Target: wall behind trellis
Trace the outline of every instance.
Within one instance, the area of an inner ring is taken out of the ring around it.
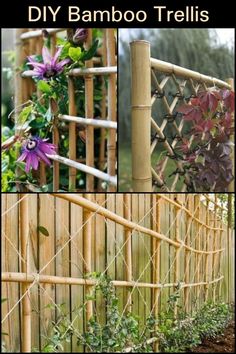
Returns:
[[[130,210],[131,220],[152,230],[157,230],[158,214],[160,218],[160,233],[172,240],[176,240],[176,209],[174,203],[176,199],[188,208],[190,215],[183,210],[178,214],[180,239],[194,248],[204,250],[213,250],[222,247],[226,249],[218,259],[211,254],[208,259],[208,267],[206,268],[206,255],[199,261],[200,255],[180,249],[179,257],[179,282],[196,283],[217,278],[223,275],[224,279],[214,284],[188,287],[181,290],[180,304],[190,312],[205,301],[207,292],[208,299],[223,299],[228,302],[233,300],[234,292],[234,234],[223,224],[221,214],[216,215],[195,195],[156,195],[130,194],[131,203]],[[85,214],[82,207],[46,194],[36,195],[27,196],[29,200],[30,234],[30,249],[29,264],[30,272],[37,273],[49,262],[42,274],[79,278],[83,278],[84,270],[84,242],[85,232],[83,226]],[[107,274],[114,280],[126,280],[127,267],[124,244],[125,231],[124,227],[97,214],[92,217],[92,242],[91,247],[92,271],[103,272],[107,267]],[[49,304],[64,304],[65,311],[70,312],[74,307],[82,304],[85,299],[85,291],[83,286],[39,283],[34,285],[31,291],[32,321],[32,347],[41,347],[45,342],[44,337],[52,320],[56,319],[58,314],[54,307],[49,308]],[[2,196],[3,205],[2,236],[2,272],[21,272],[20,225],[19,198],[18,194],[6,194]],[[154,262],[148,263],[156,245],[151,236],[132,230],[132,266],[133,280],[145,283],[154,283]],[[20,351],[22,323],[22,305],[20,301],[3,323],[3,331],[9,334],[5,339],[8,348],[12,351]],[[165,242],[161,242],[159,258],[160,274],[158,283],[165,284],[174,283],[176,275],[176,253],[174,247]],[[140,323],[144,322],[145,317],[149,315],[153,305],[153,290],[149,287],[135,287],[132,296],[132,311],[140,316]],[[123,194],[97,194],[84,196],[120,216],[124,216],[127,211],[127,200]],[[3,304],[3,319],[19,299],[21,292],[20,283],[3,282],[2,297],[8,299]],[[158,309],[165,308],[169,296],[174,290],[174,286],[161,288]],[[128,288],[117,287],[121,310],[126,306]],[[96,302],[96,308],[100,321],[105,322],[103,300],[99,297]],[[225,229],[223,231],[211,230],[191,219],[191,214],[212,227]],[[75,321],[75,325],[82,331],[87,324],[83,316]],[[66,351],[78,351],[76,339],[72,338],[72,342],[67,344]],[[39,225],[45,227],[49,233],[48,237],[36,230]],[[70,238],[72,239],[54,259],[53,257]],[[76,316],[71,312],[71,320]],[[159,215],[156,211],[159,204]]]

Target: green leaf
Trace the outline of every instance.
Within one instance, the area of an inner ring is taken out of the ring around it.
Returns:
[[[31,105],[29,106],[28,106],[24,108],[23,109],[19,115],[17,121],[18,126],[20,124],[21,124],[25,123],[30,114],[32,110],[32,105]]]
[[[45,119],[41,117],[39,118],[37,118],[33,120],[29,123],[29,126],[32,128],[37,128],[39,129],[45,127],[46,123]]]
[[[48,237],[49,236],[49,232],[48,231],[45,227],[41,226],[38,226],[37,228],[37,232],[38,231],[43,234],[43,235]]]
[[[46,118],[47,122],[50,122],[52,118],[52,114],[51,107],[50,105],[47,111],[44,116]]]
[[[50,94],[52,93],[52,89],[49,84],[45,81],[44,80],[40,80],[39,82],[38,80],[37,87],[41,92],[45,93]]]
[[[75,62],[79,60],[81,56],[81,48],[79,47],[70,47],[68,53],[69,57]]]
[[[24,173],[25,171],[25,166],[26,164],[24,162],[16,161],[16,166],[20,168]]]
[[[90,47],[88,51],[83,52],[83,54],[81,58],[79,59],[81,60],[85,60],[83,61],[89,60],[94,57],[95,54],[97,50],[99,42],[99,40],[96,40],[92,46]]]

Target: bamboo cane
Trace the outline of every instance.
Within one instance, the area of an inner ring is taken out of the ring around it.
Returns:
[[[231,87],[227,82],[205,75],[203,75],[199,73],[179,66],[163,61],[157,59],[151,58],[151,67],[161,72],[163,72],[167,74],[174,74],[181,77],[188,79],[192,79],[196,81],[206,83],[204,84],[209,84],[212,86],[217,86],[221,88],[225,88],[230,89]]]
[[[85,116],[88,118],[93,118],[94,109],[93,94],[93,74],[86,74],[85,79]],[[87,126],[86,129],[86,165],[92,167],[94,166],[94,130],[92,126]],[[94,175],[86,175],[86,192],[94,192]],[[84,47],[88,50],[92,44],[92,30],[90,27],[88,30],[88,36]],[[93,61],[89,59],[86,63],[86,69],[89,70],[93,65]]]
[[[117,129],[117,123],[104,120],[105,119],[92,119],[79,117],[68,115],[63,115],[61,114],[57,117],[60,119],[65,121],[74,122],[78,124],[85,125],[90,125],[96,127],[102,128]]]
[[[29,259],[29,217],[28,200],[28,196],[20,201],[20,224],[21,246],[21,254],[22,258],[21,265],[22,272],[26,274],[26,279],[28,276],[29,271],[30,273],[29,264],[30,260]],[[30,296],[29,292],[22,298],[22,352],[27,353],[31,353],[31,307]],[[28,284],[23,282],[22,287],[22,296],[26,293],[28,289]],[[25,195],[23,194],[19,196],[22,198]]]
[[[125,231],[124,235],[125,247],[125,263],[126,261],[125,275],[126,281],[131,282],[132,280],[132,240],[131,233],[130,229],[126,228]],[[131,198],[130,194],[124,194],[124,216],[126,220],[131,220]],[[132,307],[132,301],[131,292],[129,289],[126,294],[126,299],[125,303],[127,304],[127,311],[131,313]]]
[[[177,242],[170,239],[164,235],[150,229],[134,222],[127,220],[111,211],[110,211],[105,208],[100,206],[95,203],[90,201],[85,198],[76,195],[63,193],[65,194],[55,193],[51,193],[56,197],[64,199],[81,206],[93,212],[95,212],[127,228],[138,231],[146,235],[149,235],[157,239],[165,241],[171,245],[175,246],[175,248],[182,247],[196,253],[205,254],[210,254],[220,252],[222,252],[224,249],[213,251],[205,251],[197,250],[187,245],[182,242]]]
[[[46,154],[47,157],[52,160],[57,161],[63,164],[68,166],[73,167],[81,171],[101,179],[111,184],[116,185],[117,185],[117,180],[116,176],[110,176],[106,173],[102,172],[99,170],[93,167],[88,166],[84,164],[77,162],[61,156],[57,155],[50,155]]]
[[[197,266],[196,273],[196,282],[199,282],[200,280],[200,262],[202,255],[198,254],[196,256],[196,268]],[[200,239],[201,236],[200,233],[199,223],[197,221],[196,226],[196,248],[200,249],[201,248]],[[199,219],[200,219],[200,197],[199,195],[195,195],[195,206],[197,206],[196,214],[196,218]],[[200,298],[199,300],[200,292],[200,288],[199,286],[196,290],[196,298],[198,302],[199,305],[200,303]]]
[[[32,30],[28,32],[24,33],[20,36],[21,40],[31,39],[42,36],[42,31],[41,29],[39,30]],[[54,28],[52,29],[46,29],[49,34],[54,34],[61,31],[66,30],[62,28]]]
[[[104,169],[105,163],[106,135],[106,131],[102,127],[100,134],[100,138],[99,159],[99,169],[102,170]],[[107,105],[106,100],[107,92],[105,78],[101,76],[102,84],[102,90],[101,111],[101,117],[102,119],[106,119],[107,115]],[[106,35],[106,31],[104,28],[103,34],[103,38],[102,57],[102,62],[104,66],[107,66],[107,46]],[[101,189],[101,184],[99,180],[99,184],[98,188]]]
[[[161,244],[160,240],[153,239],[152,248],[153,246],[153,251],[152,251],[154,256],[153,261],[154,261],[153,278],[153,284],[157,284],[160,280],[160,259],[161,255],[160,244]],[[152,197],[153,211],[153,230],[157,231],[159,234],[160,230],[160,197],[156,194],[155,193]],[[159,303],[160,289],[158,288],[153,290],[153,294],[152,305],[154,317],[157,319],[158,318],[159,310]],[[158,342],[155,342],[154,347],[155,352],[158,352],[159,347]],[[157,331],[158,330],[158,326],[156,326],[155,330]]]
[[[14,102],[15,107],[17,107],[21,105],[24,101],[23,94],[23,78],[22,80],[20,69],[23,64],[24,60],[24,54],[22,48],[22,42],[20,38],[21,36],[27,29],[21,28],[23,29],[15,29],[15,44],[16,62],[15,60],[16,70],[14,82],[15,91],[13,92],[15,93]],[[16,181],[19,181],[21,176],[22,172],[19,167],[16,167]],[[20,183],[16,182],[16,188],[18,192],[23,192],[25,189]],[[17,136],[20,131],[21,127],[18,126],[17,121],[17,116],[15,119],[16,132],[15,133]],[[20,152],[19,148],[17,148],[16,154],[17,158]]]
[[[232,113],[232,129],[233,131],[231,135],[230,136],[230,140],[234,147],[234,130],[235,124],[234,117],[234,113]],[[235,171],[235,163],[234,148],[231,149],[231,154],[232,168],[233,174]],[[232,180],[228,188],[228,192],[234,192],[234,186],[235,180],[236,179]],[[234,79],[232,78],[230,78],[225,81],[230,85],[230,86],[233,91],[234,89]]]
[[[210,253],[206,254],[205,263],[205,282],[207,282],[208,284],[209,278],[209,254]],[[206,236],[206,250],[209,250],[210,242],[209,244],[210,233],[210,229],[207,229]],[[206,208],[207,208],[206,213],[206,222],[208,225],[209,221],[209,202],[207,199]],[[208,299],[209,291],[209,287],[207,283],[205,289],[205,301],[209,300]]]
[[[92,244],[92,222],[91,218],[92,214],[91,212],[85,209],[83,210],[84,226],[83,232],[84,260],[84,273],[87,274],[91,273],[92,269],[92,256],[91,252]],[[93,314],[93,305],[92,300],[88,300],[86,303],[86,318],[87,322],[89,321]],[[90,286],[86,286],[85,291],[86,296],[90,296],[91,294],[91,288]],[[84,196],[89,200],[91,200],[92,195],[88,194]]]
[[[114,66],[99,67],[95,68],[87,66],[87,68],[83,69],[84,68],[79,68],[70,70],[68,74],[70,76],[83,76],[87,77],[89,75],[112,75],[117,73],[117,66],[113,65]]]
[[[59,187],[59,162],[55,160],[53,162],[53,191],[58,191]],[[54,144],[58,147],[59,143],[59,133],[57,125],[57,119],[54,118],[54,122],[52,135],[53,143]]]
[[[186,249],[185,253],[184,254],[184,262],[185,272],[184,281],[187,283],[189,283],[190,277],[190,254],[189,250]],[[185,311],[188,312],[189,312],[189,288],[185,288],[184,291],[184,301]],[[190,233],[187,226],[186,244],[189,246],[190,244]],[[188,213],[186,216],[186,225],[189,225],[190,221],[190,216]],[[190,200],[188,198],[187,203],[187,208],[189,209]]]
[[[76,161],[76,123],[72,121],[70,121],[69,126],[69,159],[72,160]],[[76,116],[75,92],[75,91],[73,78],[68,77],[68,89],[69,109],[69,115],[74,116]],[[70,166],[69,171],[69,190],[71,191],[75,191],[76,185],[76,168]]]
[[[116,175],[116,130],[109,130],[107,145],[107,151],[108,173],[109,175],[114,176]],[[108,80],[108,119],[113,122],[116,121],[116,73],[109,75]],[[115,53],[115,42],[114,29],[106,29],[107,57],[107,66],[115,66],[116,62]],[[115,192],[116,190],[115,186],[108,185],[108,192]]]
[[[214,251],[217,247],[218,249],[219,239],[217,236],[217,230],[213,231],[213,249]],[[217,202],[216,204],[217,199],[217,195],[215,193],[214,198],[215,198],[214,211],[214,221],[213,219],[214,227],[218,226],[216,225],[217,221]],[[216,265],[218,254],[214,254],[213,257],[213,265],[212,269],[213,279],[215,276],[216,273],[217,275],[216,269]],[[213,300],[215,303],[216,297],[216,289],[214,286],[213,291]]]
[[[24,273],[14,272],[3,272],[1,275],[3,282],[16,282],[28,284],[30,283],[55,284],[75,285],[88,286],[93,286],[97,284],[97,281],[92,279],[74,278],[70,277],[54,276],[46,275],[35,273],[28,274]],[[114,280],[110,282],[116,287],[135,287],[155,289],[170,288],[176,286],[180,284],[174,283],[156,284],[131,281],[132,282]],[[224,279],[224,275],[218,278],[207,282],[191,283],[187,284],[185,283],[181,283],[181,289],[203,285],[212,284],[220,281]]]
[[[179,283],[180,281],[180,248],[175,248],[175,253],[174,272],[174,283]],[[179,243],[181,243],[180,234],[180,218],[179,216],[180,210],[179,208],[175,208],[175,241]],[[177,315],[178,309],[177,304],[178,306],[178,302],[176,300],[174,310],[175,315]],[[177,196],[177,194],[175,200],[177,200],[178,202]]]
[[[132,111],[132,135],[131,139],[132,149],[132,184],[134,192],[152,192],[151,160],[151,153],[150,149],[151,143],[151,80],[150,53],[150,43],[143,41],[134,41],[130,44],[131,48],[131,89]]]

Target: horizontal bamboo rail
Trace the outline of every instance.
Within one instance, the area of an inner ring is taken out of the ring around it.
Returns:
[[[98,283],[96,280],[79,278],[67,277],[44,275],[36,273],[26,274],[27,273],[9,272],[2,272],[2,282],[10,282],[31,283],[36,282],[35,283],[53,284],[76,285],[80,285],[84,286],[88,285],[90,286],[94,286]],[[223,280],[224,276],[219,277],[219,278],[209,281],[194,283],[187,284],[183,282],[179,283],[167,283],[163,284],[159,283],[160,284],[147,283],[131,281],[122,281],[114,280],[110,282],[117,287],[131,287],[150,288],[154,289],[159,288],[164,288],[175,287],[180,285],[180,288],[200,286],[201,285],[209,285]]]
[[[117,73],[117,67],[115,66],[111,67],[98,67],[100,68],[93,67],[95,68],[79,69],[80,68],[70,70],[68,74],[70,76],[74,76],[74,77],[78,76],[97,75],[108,75],[112,74]],[[29,78],[34,76],[35,75],[31,73],[26,71],[24,72],[22,72],[21,77],[24,78]]]
[[[68,166],[70,167],[74,167],[76,169],[86,173],[94,176],[98,178],[103,180],[112,185],[117,186],[117,177],[115,176],[110,176],[107,174],[93,167],[88,166],[84,164],[77,162],[61,156],[57,155],[48,155],[46,154],[49,159],[53,160]]]
[[[30,39],[42,36],[42,30],[35,30],[33,31],[29,31],[22,34],[21,33],[20,39],[23,40]],[[51,29],[46,29],[46,30],[50,35],[53,34],[66,30],[62,28],[49,28]]]
[[[117,129],[117,122],[108,121],[104,120],[87,118],[79,117],[68,115],[63,115],[61,114],[57,117],[61,120],[72,122],[74,122],[78,124],[86,125],[90,125],[96,127],[106,128],[113,129]]]
[[[79,68],[71,69],[68,74],[70,76],[77,76],[96,75],[107,75],[117,73],[117,67],[115,66],[112,66],[108,67],[91,68],[81,69]]]
[[[195,80],[199,82],[203,82],[212,85],[216,85],[221,88],[224,88],[231,89],[231,86],[227,83],[225,81],[221,80],[205,75],[201,74],[198,72],[178,66],[158,59],[150,58],[151,62],[151,67],[161,72],[168,74],[174,74],[181,77]]]
[[[76,204],[105,217],[119,224],[124,226],[126,228],[133,230],[138,231],[145,234],[160,240],[162,240],[178,248],[182,247],[186,249],[195,253],[204,254],[213,254],[224,251],[224,248],[212,251],[204,251],[198,250],[186,245],[182,242],[176,242],[162,234],[152,230],[128,220],[101,206],[97,204],[82,197],[70,194],[66,194],[52,193],[52,195]]]
[[[173,200],[169,198],[164,195],[161,194],[161,198],[165,200],[169,203],[175,206],[176,207],[181,209],[185,211],[192,219],[196,221],[200,224],[204,226],[205,228],[213,230],[226,230],[223,228],[215,228],[203,222],[198,218],[191,214],[191,212],[185,207],[180,203],[178,203]]]

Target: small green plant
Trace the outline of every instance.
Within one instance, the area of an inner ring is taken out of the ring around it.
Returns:
[[[65,343],[70,342],[73,335],[77,340],[78,346],[83,346],[86,351],[99,353],[106,352],[114,353],[117,352],[153,352],[153,342],[158,341],[160,352],[167,352],[171,353],[182,352],[187,352],[192,348],[200,344],[204,337],[214,337],[221,332],[227,325],[231,317],[230,306],[224,303],[215,304],[211,302],[205,304],[191,316],[184,311],[177,303],[180,296],[180,285],[176,290],[169,298],[165,311],[160,313],[157,319],[151,316],[146,319],[144,326],[140,326],[139,318],[130,312],[122,313],[119,310],[119,300],[116,294],[115,288],[110,278],[100,273],[87,274],[86,278],[93,279],[97,281],[91,293],[86,298],[85,303],[78,308],[73,309],[73,313],[79,316],[83,316],[84,311],[86,311],[86,301],[96,301],[97,295],[102,295],[105,305],[106,323],[102,324],[95,314],[87,323],[87,328],[82,334],[73,324],[70,319],[70,315],[65,312],[63,304],[56,306],[57,312],[57,321],[53,322],[50,330],[46,338],[46,343],[40,352],[65,352]]]
[[[201,338],[206,337],[214,338],[217,335],[222,332],[229,322],[231,318],[231,312],[228,304],[222,303],[216,304],[212,302],[207,302],[209,303],[204,304],[202,308],[196,314],[193,323],[197,330]]]

